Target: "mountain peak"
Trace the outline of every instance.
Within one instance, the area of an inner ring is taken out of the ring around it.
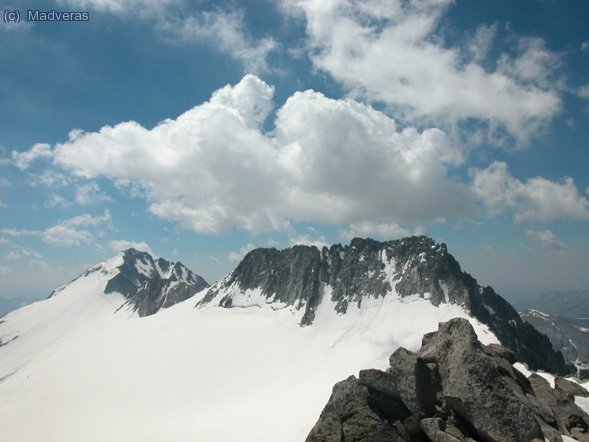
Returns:
[[[362,308],[363,304],[387,297],[406,298],[415,296],[428,300],[435,306],[445,303],[458,305],[490,328],[502,342],[533,368],[562,373],[568,371],[560,353],[555,353],[547,338],[522,321],[513,307],[489,287],[482,288],[473,277],[462,271],[460,265],[448,251],[446,245],[426,236],[414,236],[383,242],[367,238],[354,238],[349,245],[336,244],[319,250],[313,246],[298,245],[281,250],[270,248],[254,249],[248,253],[233,272],[210,288],[196,306],[214,305],[225,308],[269,305],[275,309],[288,307],[300,317],[300,325],[305,326],[313,325],[319,306],[325,302],[332,303],[337,314],[344,315],[351,306]]]
[[[179,262],[171,262],[160,257],[156,259],[149,253],[132,248],[129,248],[118,253],[109,259],[91,267],[78,277],[69,283],[55,290],[50,294],[50,298],[57,295],[67,288],[73,282],[99,272],[105,279],[103,294],[121,293],[127,301],[119,308],[129,307],[141,316],[146,316],[154,314],[162,308],[166,308],[191,297],[209,285],[202,277],[196,274]]]
[[[125,305],[130,305],[141,317],[156,313],[159,309],[168,307],[189,298],[199,291],[209,286],[206,281],[179,262],[170,262],[160,257],[156,259],[149,253],[131,248],[124,251],[119,255],[123,261],[117,267],[119,272],[107,282],[104,293],[118,292],[124,295],[128,300]]]

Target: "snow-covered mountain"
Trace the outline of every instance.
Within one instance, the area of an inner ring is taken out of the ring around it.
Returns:
[[[544,367],[553,371],[565,371],[562,358],[547,345],[547,338],[521,322],[514,310],[489,288],[480,288],[474,279],[463,272],[444,246],[424,236],[383,243],[356,239],[348,246],[337,245],[321,251],[313,247],[297,246],[286,250],[258,249],[250,252],[233,272],[211,287],[179,263],[175,265],[133,249],[95,266],[70,283],[56,290],[49,299],[13,311],[0,320],[0,427],[3,439],[23,441],[150,441],[175,440],[224,441],[300,441],[306,437],[330,395],[332,385],[365,367],[382,368],[391,352],[400,346],[414,351],[419,348],[423,334],[436,330],[439,323],[457,317],[468,318],[482,343],[502,342],[533,368]]]
[[[121,308],[128,307],[143,317],[156,313],[159,309],[169,307],[188,298],[209,285],[203,278],[196,274],[179,262],[170,262],[160,257],[155,259],[149,253],[136,250],[131,248],[118,254],[110,260],[96,265],[90,268],[73,281],[53,291],[49,297],[55,296],[66,290],[72,290],[72,284],[79,280],[94,280],[106,283],[101,293],[107,295],[113,293],[123,295],[126,300]]]
[[[589,318],[569,318],[545,313],[538,310],[529,309],[521,313],[522,319],[528,322],[541,332],[547,335],[556,350],[561,351],[566,361],[571,363],[576,367],[578,376],[584,379],[589,379]]]
[[[421,236],[386,242],[355,238],[349,246],[336,245],[319,251],[316,247],[298,246],[280,251],[275,249],[257,249],[250,252],[230,275],[209,289],[197,306],[216,305],[223,307],[246,307],[268,305],[275,309],[288,308],[298,315],[302,325],[312,325],[318,311],[327,303],[337,314],[345,315],[351,307],[362,308],[363,304],[375,302],[392,297],[404,298],[418,296],[436,306],[451,304],[461,306],[472,316],[488,326],[504,345],[512,349],[520,360],[529,364],[531,368],[560,373],[567,372],[562,356],[554,351],[548,339],[527,323],[523,322],[513,307],[489,287],[481,287],[474,278],[462,271],[459,264],[448,252],[445,244],[436,244],[431,238]]]

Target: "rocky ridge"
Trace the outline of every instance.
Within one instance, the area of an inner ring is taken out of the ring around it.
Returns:
[[[574,396],[588,396],[587,390],[562,378],[556,378],[555,389],[543,378],[535,374],[527,378],[512,366],[517,358],[508,348],[495,344],[484,346],[477,340],[475,332],[467,320],[458,318],[439,325],[438,331],[424,335],[421,349],[414,353],[400,347],[390,357],[390,367],[385,371],[372,369],[360,371],[358,378],[352,376],[334,386],[332,394],[315,425],[307,437],[306,442],[337,441],[431,441],[436,442],[491,441],[513,442],[526,441],[563,441],[561,434],[583,441],[589,441],[589,416],[574,403]]]
[[[79,278],[85,277],[95,272],[100,272],[106,275],[115,274],[107,282],[104,289],[105,295],[116,292],[121,294],[128,300],[119,308],[129,308],[136,312],[142,317],[154,314],[162,308],[166,308],[189,298],[210,285],[203,278],[196,274],[179,262],[170,262],[162,258],[155,259],[148,253],[131,248],[122,252],[118,257],[114,258],[117,262],[116,269],[107,268],[110,262],[102,263],[92,267],[82,274]],[[57,295],[65,286],[53,292],[49,297]]]
[[[154,314],[162,308],[166,308],[189,298],[209,285],[203,278],[196,274],[179,262],[174,263],[161,258],[155,260],[149,253],[138,251],[134,249],[130,249],[123,252],[123,264],[119,267],[120,271],[116,276],[109,280],[105,288],[105,293],[118,292],[122,293],[128,300],[124,305],[130,307],[142,317]]]
[[[449,303],[462,305],[471,315],[487,325],[500,341],[533,369],[544,369],[550,372],[564,374],[572,369],[565,364],[561,354],[554,351],[547,337],[527,323],[523,322],[514,308],[490,287],[481,287],[474,278],[462,271],[459,264],[448,252],[445,244],[439,244],[424,235],[385,242],[356,238],[348,245],[337,244],[319,251],[316,247],[299,245],[283,250],[259,248],[248,253],[233,272],[210,288],[204,297],[197,303],[197,307],[212,305],[228,308],[238,305],[242,306],[248,291],[259,291],[266,304],[287,305],[301,312],[301,326],[313,324],[316,310],[323,300],[326,285],[330,287],[331,299],[337,312],[344,315],[351,304],[361,305],[364,299],[398,295],[402,297],[417,295],[429,299],[432,304]]]

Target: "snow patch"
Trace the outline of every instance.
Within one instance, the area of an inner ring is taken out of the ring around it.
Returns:
[[[438,280],[438,283],[443,293],[444,297],[445,298],[441,301],[443,302],[447,302],[449,301],[448,292],[448,288],[446,282],[443,280]]]
[[[118,266],[113,262],[104,263],[99,270],[70,283],[59,295],[8,314],[0,326],[0,337],[19,330],[19,337],[15,343],[0,348],[0,426],[4,439],[24,441],[135,440],[140,441],[182,440],[299,441],[304,439],[316,421],[335,383],[366,368],[386,369],[389,356],[400,346],[414,351],[420,348],[423,334],[437,330],[438,324],[456,317],[468,318],[483,344],[499,342],[486,326],[471,317],[460,305],[442,304],[437,307],[418,295],[401,298],[394,291],[394,262],[383,257],[384,273],[394,292],[384,297],[365,297],[360,306],[351,303],[343,316],[336,312],[330,285],[322,285],[322,301],[317,308],[313,324],[304,328],[299,325],[303,310],[266,299],[259,289],[241,292],[237,286],[224,287],[210,304],[194,309],[195,302],[206,296],[207,288],[196,296],[145,318],[114,313],[126,300],[119,294],[102,294],[106,283]],[[231,295],[233,306],[254,308],[219,308],[218,303],[225,295]],[[55,398],[66,398],[55,407]],[[231,425],[227,425],[227,416],[232,416]]]

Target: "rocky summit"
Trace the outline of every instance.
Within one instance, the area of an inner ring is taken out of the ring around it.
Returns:
[[[467,320],[458,318],[439,325],[438,331],[424,335],[421,349],[414,353],[400,347],[390,357],[390,367],[385,371],[372,369],[360,371],[358,378],[352,376],[334,386],[332,394],[319,419],[307,437],[306,442],[339,441],[431,441],[435,442],[490,441],[514,442],[529,441],[563,441],[561,434],[583,441],[589,441],[589,416],[574,403],[574,397],[589,395],[582,387],[557,377],[554,390],[545,379],[535,374],[527,378],[512,366],[517,359],[510,350],[497,344],[483,345],[477,340],[475,332]]]
[[[142,317],[154,314],[162,308],[166,308],[189,298],[209,285],[203,278],[196,274],[179,262],[170,262],[162,258],[155,259],[148,253],[131,248],[122,252],[117,258],[117,267],[112,277],[108,280],[104,289],[104,294],[121,293],[127,300],[120,308],[128,307],[135,311]],[[83,278],[95,272],[109,273],[113,271],[105,268],[106,263],[101,263],[89,269],[78,278]],[[50,298],[61,291],[65,286],[51,293]]]
[[[350,304],[361,305],[365,299],[389,296],[405,297],[415,295],[428,299],[435,305],[446,303],[461,305],[474,317],[488,326],[498,339],[532,369],[543,369],[555,373],[564,374],[571,371],[560,353],[554,351],[547,337],[522,320],[514,308],[490,287],[481,287],[473,277],[462,271],[460,265],[448,251],[445,244],[439,244],[424,235],[385,242],[356,238],[348,245],[336,245],[320,250],[313,246],[298,245],[287,249],[261,248],[250,251],[233,272],[209,289],[206,295],[197,303],[197,307],[213,304],[227,308],[232,308],[245,292],[255,290],[260,292],[266,303],[288,305],[302,312],[300,325],[307,326],[313,323],[316,311],[327,292],[336,311],[344,316]]]

